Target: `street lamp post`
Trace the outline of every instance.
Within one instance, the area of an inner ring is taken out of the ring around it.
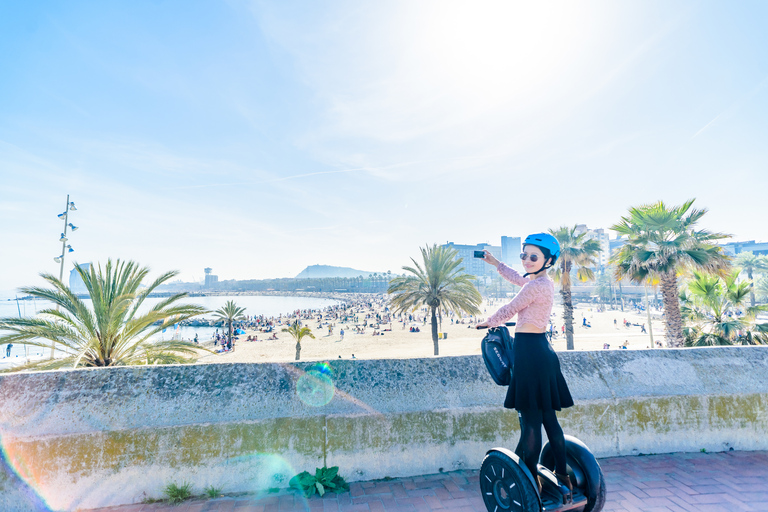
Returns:
[[[68,194],[64,213],[58,215],[58,217],[64,221],[64,229],[59,240],[62,242],[62,247],[61,254],[53,259],[60,264],[60,273],[59,280],[63,282],[64,263],[67,252],[74,252],[71,246],[67,244],[67,232],[69,227],[73,232],[79,228],[68,222],[68,212],[77,210],[74,203],[70,201],[70,197]],[[54,358],[55,342],[52,341],[50,356],[50,360]]]

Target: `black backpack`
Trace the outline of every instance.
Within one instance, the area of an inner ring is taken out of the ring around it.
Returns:
[[[481,350],[484,362],[492,378],[497,385],[506,386],[510,384],[513,370],[512,347],[514,340],[505,326],[496,327],[490,328],[481,342]]]

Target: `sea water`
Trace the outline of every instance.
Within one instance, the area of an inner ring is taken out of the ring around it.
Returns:
[[[320,309],[339,304],[339,300],[311,297],[277,296],[207,296],[203,297],[188,297],[182,300],[185,303],[200,305],[211,311],[221,308],[231,299],[237,306],[245,308],[244,315],[272,317],[289,314],[298,309]],[[0,299],[0,318],[17,317],[33,317],[41,310],[51,308],[51,303],[39,300],[17,300],[5,297]],[[197,335],[200,341],[210,340],[218,328],[220,333],[222,328],[213,327],[171,326],[154,337],[159,340],[180,339],[190,341]],[[12,364],[20,363],[28,356],[31,360],[49,356],[50,348],[43,349],[39,347],[27,346],[25,355],[25,345],[13,344],[10,357],[6,357],[6,344],[1,344],[0,349],[0,369],[6,368]],[[139,311],[146,311],[165,298],[147,298]],[[196,318],[214,318],[212,312]],[[87,306],[91,306],[91,299],[83,299]],[[65,355],[57,351],[56,356]]]

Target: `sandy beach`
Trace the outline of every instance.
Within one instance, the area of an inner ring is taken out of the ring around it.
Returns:
[[[374,328],[367,327],[364,334],[355,333],[355,321],[338,321],[328,317],[323,319],[321,329],[316,318],[303,321],[303,325],[311,328],[316,339],[306,338],[302,341],[301,361],[324,361],[334,359],[359,359],[414,358],[434,357],[429,318],[425,324],[420,317],[423,313],[417,312],[418,320],[401,322],[393,319],[391,331],[383,331],[383,335],[373,335]],[[620,345],[628,341],[628,349],[650,349],[649,334],[641,332],[639,325],[647,324],[647,314],[633,311],[610,310],[599,312],[594,305],[580,305],[574,309],[574,350],[601,350],[607,342],[611,349],[620,349]],[[239,335],[233,352],[211,354],[203,352],[197,363],[242,362],[287,362],[295,360],[295,342],[290,335],[280,330],[287,325],[279,325],[277,329],[278,340],[267,340],[268,335],[253,329],[246,329],[246,335]],[[484,333],[475,329],[469,318],[465,318],[463,323],[453,323],[444,317],[440,331],[448,335],[439,341],[440,356],[452,356],[480,354],[480,341]],[[551,342],[556,351],[566,351],[566,340],[562,332],[562,307],[556,304],[553,310],[552,321],[560,334]],[[362,325],[367,315],[384,314],[383,304],[372,308],[356,308],[357,325]],[[663,323],[656,311],[653,315],[653,340],[663,340]],[[483,318],[489,316],[507,302],[496,300],[482,304]],[[421,332],[410,332],[411,325],[418,325]],[[258,335],[259,341],[245,341],[247,337]],[[586,318],[591,327],[582,327],[582,318]],[[638,326],[624,327],[624,319]],[[327,323],[334,325],[333,333],[329,335]],[[381,327],[388,330],[390,323],[382,323]],[[342,340],[340,333],[341,328],[346,332]],[[213,343],[207,343],[208,348],[213,348]]]

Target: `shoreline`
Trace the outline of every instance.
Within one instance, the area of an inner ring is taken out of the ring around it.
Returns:
[[[374,299],[374,294],[318,292],[285,292],[281,291],[255,292],[248,291],[232,293],[219,291],[201,293],[194,295],[187,295],[182,301],[197,297],[222,297],[233,296],[237,297],[260,296],[325,299],[335,301],[333,304],[310,309],[299,308],[282,311],[276,314],[259,314],[255,311],[248,315],[251,319],[260,317],[264,320],[275,323],[282,319],[292,318],[297,311],[304,313],[310,311],[314,314],[324,313],[330,309],[346,308],[348,304],[356,302],[363,302]],[[169,338],[165,338],[161,332],[152,336],[158,340],[176,339],[182,341],[192,341],[194,336],[183,330],[210,330],[211,334],[210,339],[205,333],[199,340],[201,346],[213,346],[213,331],[217,329],[223,332],[226,328],[226,324],[201,315],[178,323],[182,330]],[[24,344],[14,342],[12,355],[7,358],[5,350],[7,345],[2,345],[3,352],[0,356],[0,371],[6,371],[28,359],[30,361],[46,359],[46,348],[29,346],[28,352],[24,352]],[[27,303],[41,300],[30,296],[18,297],[18,301]],[[150,294],[147,298],[161,298],[174,295],[177,293],[162,293],[158,294]],[[16,302],[17,298],[8,298],[8,302]],[[78,297],[90,298],[87,294]]]
[[[378,293],[335,292],[280,291],[200,291],[186,292],[181,291],[177,292],[153,292],[146,297],[151,298],[160,298],[169,297],[181,293],[186,293],[188,297],[207,297],[230,296],[273,296],[294,297],[323,298],[344,301],[353,299],[357,296],[373,296],[382,295]],[[21,297],[15,297],[5,298],[6,301],[21,301],[40,300],[28,295]],[[76,294],[77,298],[86,299],[91,297],[87,294]]]
[[[187,293],[187,297],[207,297],[230,296],[271,296],[294,297],[321,298],[345,301],[351,300],[359,296],[376,296],[382,294],[372,293],[368,294],[364,293],[334,292],[317,292],[295,291],[207,291],[205,292],[161,292],[150,294],[149,297],[162,297],[171,296],[177,293]]]
[[[257,311],[249,311],[248,320],[235,324],[246,331],[235,338],[235,350],[212,354],[200,350],[196,364],[240,362],[249,363],[276,362],[294,362],[296,341],[281,330],[298,318],[316,337],[302,340],[300,361],[325,361],[333,359],[407,359],[480,354],[480,341],[483,335],[473,328],[510,299],[484,299],[477,317],[446,315],[439,326],[439,356],[434,355],[429,311],[424,308],[401,317],[390,314],[387,294],[270,291],[266,292],[240,292],[236,295],[222,292],[206,292],[204,296],[251,296],[308,297],[335,300],[335,304],[309,309],[296,309],[272,315],[259,315]],[[646,312],[627,307],[625,311],[601,308],[596,304],[577,303],[574,307],[574,350],[599,350],[607,344],[612,351],[627,343],[629,349],[650,349],[650,333],[643,333],[640,326],[647,322]],[[207,337],[215,328],[223,335],[227,325],[210,325],[206,326],[184,326],[189,330],[174,339],[192,340],[191,330],[197,327],[206,329],[199,339],[200,347],[213,348],[213,337]],[[550,341],[555,351],[566,351],[566,340],[562,332],[562,305],[556,302],[551,320],[559,334]],[[664,330],[659,311],[652,310],[654,341],[664,341]],[[268,323],[278,339],[268,339],[273,333],[263,332]],[[411,327],[418,327],[420,332],[411,332]],[[589,326],[581,325],[585,318]],[[257,341],[247,341],[256,335]],[[625,327],[624,319],[631,325]]]

